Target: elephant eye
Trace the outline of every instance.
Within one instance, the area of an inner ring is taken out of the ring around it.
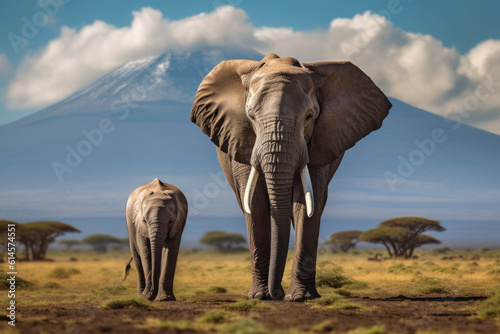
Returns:
[[[306,121],[310,121],[308,120],[312,119],[313,115],[311,114],[310,114],[306,116]]]
[[[248,109],[247,113],[250,119],[254,120],[255,116],[254,111],[252,109]]]

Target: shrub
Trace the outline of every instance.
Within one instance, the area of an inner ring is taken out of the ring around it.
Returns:
[[[439,293],[446,293],[446,291],[444,287],[441,282],[437,279],[433,277],[418,276],[414,279],[418,281],[418,283],[417,290],[422,293],[426,294]]]
[[[491,297],[480,303],[479,302],[478,309],[478,314],[481,318],[486,319],[500,318],[500,292],[495,293],[492,297]]]
[[[140,308],[138,309],[150,309],[150,306],[146,299],[142,298],[128,298],[126,299],[122,299],[110,300],[104,303],[103,306],[104,308],[113,309]]]
[[[80,274],[80,271],[74,268],[55,267],[47,276],[47,277],[52,278],[63,279],[68,278],[75,274]]]
[[[316,284],[320,287],[325,287],[340,288],[353,282],[353,280],[348,277],[344,275],[342,268],[338,266],[336,266],[331,269],[321,269],[317,271],[316,276]]]
[[[6,280],[8,279],[12,276],[10,275],[9,275],[5,272],[0,272],[0,290],[9,290],[10,288],[10,282]],[[15,277],[15,282],[16,288],[30,288],[34,287],[34,283],[33,283],[29,281],[25,280],[18,276]]]
[[[215,293],[219,293],[224,294],[222,293],[227,293],[227,289],[223,287],[217,286],[213,286],[209,288],[208,291],[211,292]]]

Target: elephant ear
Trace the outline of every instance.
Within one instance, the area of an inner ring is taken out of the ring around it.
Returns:
[[[187,201],[182,193],[171,190],[165,190],[164,193],[165,195],[174,199],[175,203],[174,208],[175,206],[175,218],[172,222],[172,227],[170,225],[168,237],[172,238],[179,233],[183,231],[187,217]]]
[[[190,115],[190,120],[201,128],[201,129],[222,152],[226,153],[233,159],[239,162],[249,164],[252,151],[256,137],[252,126],[245,113],[245,105],[247,92],[243,83],[243,77],[254,70],[260,62],[247,60],[231,60],[221,62],[204,78],[197,91]]]
[[[316,122],[314,132],[309,147],[310,166],[320,167],[332,162],[341,156],[348,149],[352,147],[361,139],[381,126],[383,121],[392,105],[384,94],[364,72],[350,62],[317,62],[302,64],[307,68],[319,75],[317,82],[319,90],[320,114]]]

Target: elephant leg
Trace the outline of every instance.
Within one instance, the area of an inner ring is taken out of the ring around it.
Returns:
[[[131,249],[132,257],[133,257],[137,272],[138,282],[138,295],[142,295],[146,285],[146,283],[143,266],[142,265],[141,256],[135,245],[132,245]]]
[[[172,238],[168,238],[165,242],[162,252],[162,256],[161,273],[159,285],[159,292],[156,298],[157,301],[165,301],[176,300],[173,291],[173,285],[175,274],[176,267],[179,251],[181,240],[181,233],[177,233],[177,235]]]
[[[270,299],[270,295],[268,289],[268,282],[271,240],[270,235],[270,223],[269,202],[264,178],[260,176],[255,189],[251,209],[252,214],[247,214],[243,209],[243,200],[246,187],[251,168],[251,166],[239,163],[235,161],[230,162],[223,152],[218,152],[220,162],[227,179],[234,191],[239,205],[245,215],[250,256],[252,268],[252,285],[248,294],[248,298],[263,299]]]
[[[268,289],[269,263],[270,261],[270,247],[271,243],[270,238],[270,218],[268,209],[264,208],[268,204],[254,198],[251,209],[251,215],[245,213],[251,263],[252,265],[252,286],[248,294],[248,298],[263,299],[271,299]],[[259,193],[258,185],[254,193]],[[244,192],[244,188],[242,191],[242,199]]]
[[[319,168],[311,168],[310,173],[313,186],[314,196],[314,213],[312,217],[307,217],[303,191],[300,184],[295,183],[294,192],[294,208],[293,219],[295,231],[295,256],[293,264],[290,286],[285,296],[285,300],[290,301],[301,301],[319,298],[320,296],[316,289],[315,281],[317,253],[321,216],[327,200],[328,192],[328,185],[340,162],[341,158],[331,165]]]
[[[152,283],[151,248],[149,239],[138,234],[136,238],[141,260],[143,272],[145,279],[145,286],[143,291],[141,295],[149,298],[152,293]]]

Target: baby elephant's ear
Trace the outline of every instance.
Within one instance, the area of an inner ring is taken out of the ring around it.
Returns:
[[[142,221],[143,216],[142,205],[145,197],[153,193],[151,189],[144,189],[138,194],[133,203],[133,209],[134,221],[137,222]]]
[[[247,60],[231,60],[221,62],[204,78],[197,91],[190,116],[190,120],[201,128],[201,129],[222,152],[226,153],[233,159],[239,162],[249,164],[255,140],[255,134],[245,112],[245,105],[247,92],[242,82],[242,77],[251,72],[258,66],[259,62]]]
[[[317,81],[320,103],[320,114],[316,122],[314,131],[309,150],[310,166],[323,166],[334,161],[361,139],[381,126],[383,121],[392,105],[384,94],[367,75],[351,62],[317,62],[315,63],[307,63],[303,65],[318,75]]]
[[[185,223],[187,216],[187,202],[184,196],[172,190],[165,190],[164,193],[167,196],[171,198],[175,201],[173,213],[175,216],[172,221],[172,225],[169,227],[169,231],[168,236],[171,238],[178,234],[178,233],[182,233]]]

